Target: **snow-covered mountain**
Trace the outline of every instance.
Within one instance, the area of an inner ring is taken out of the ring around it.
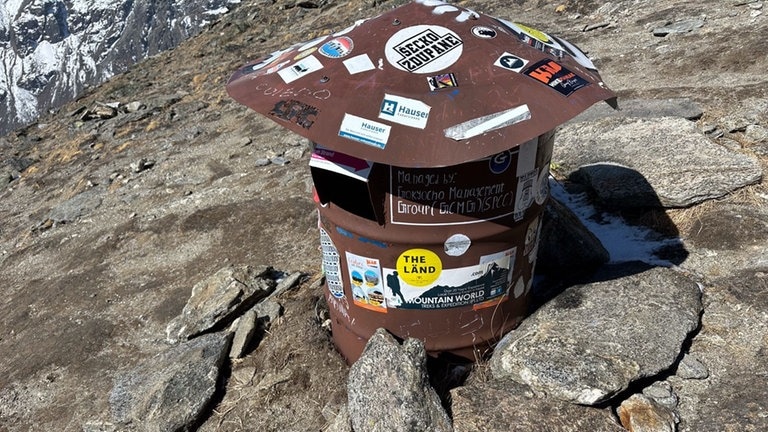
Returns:
[[[176,46],[182,41],[198,33],[210,22],[241,0],[0,0],[0,135],[33,121],[45,110],[57,107],[73,99],[89,86],[99,84],[144,58]]]

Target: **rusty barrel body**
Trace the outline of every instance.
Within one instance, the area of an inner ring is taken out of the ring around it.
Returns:
[[[480,160],[441,168],[403,168],[385,165],[374,165],[362,194],[359,182],[328,176],[317,169],[312,172],[319,198],[318,206],[327,300],[331,317],[334,343],[350,364],[358,358],[367,340],[377,328],[383,327],[399,338],[420,338],[431,355],[447,352],[475,361],[485,353],[507,332],[516,327],[526,314],[534,267],[543,207],[548,195],[548,178],[554,134],[550,132],[506,151]]]

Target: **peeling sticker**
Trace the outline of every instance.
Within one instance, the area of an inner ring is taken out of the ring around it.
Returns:
[[[515,299],[520,298],[521,296],[525,294],[526,289],[524,281],[522,275],[517,281],[514,288],[513,294]]]
[[[290,83],[311,73],[322,69],[324,65],[313,55],[311,55],[306,58],[299,61],[293,65],[277,72],[279,74],[286,84]]]
[[[467,236],[463,234],[454,234],[445,241],[444,246],[444,250],[447,255],[456,257],[462,255],[467,252],[471,245],[471,239]]]
[[[323,228],[319,227],[322,253],[322,266],[326,280],[326,284],[331,295],[339,300],[344,297],[343,286],[341,275],[339,254],[329,235]]]
[[[517,171],[518,180],[515,200],[514,213],[515,220],[519,220],[523,218],[525,212],[534,202],[536,192],[535,190],[538,173],[536,167],[536,157],[538,149],[537,140],[535,139],[521,145],[517,163]]]
[[[461,140],[471,138],[485,133],[491,131],[516,124],[531,118],[531,112],[526,104],[514,108],[474,119],[453,126],[445,129],[444,133],[446,137],[456,140]]]
[[[498,58],[494,64],[496,66],[519,73],[530,62],[527,60],[510,53],[505,52]]]
[[[537,182],[536,191],[536,195],[535,200],[538,205],[542,205],[549,196],[549,169],[542,169]]]
[[[297,48],[297,51],[301,52],[313,47],[315,47],[323,41],[329,38],[328,37],[327,35],[324,35],[311,40],[305,43]]]
[[[426,78],[428,83],[431,91],[440,90],[440,89],[458,87],[458,83],[454,74],[452,73],[447,73]]]
[[[306,104],[296,100],[280,100],[268,114],[287,121],[292,122],[305,129],[311,128],[319,111],[316,107]]]
[[[536,29],[517,23],[515,23],[500,19],[500,21],[514,32],[522,42],[538,50],[552,55],[556,57],[563,57],[565,50],[558,42],[545,33]]]
[[[587,68],[597,71],[597,69],[593,62],[589,59],[585,53],[576,46],[566,40],[559,38],[553,36],[553,39],[560,43],[566,50],[578,63]]]
[[[400,70],[415,73],[431,73],[439,71],[451,66],[461,57],[463,50],[463,42],[457,34],[445,27],[428,25],[418,25],[402,29],[394,34],[387,42],[385,46],[385,55],[390,64]]]
[[[308,56],[309,55],[315,52],[318,49],[313,47],[313,48],[308,49],[300,52],[294,57],[294,61],[297,61]]]
[[[345,36],[332,39],[321,46],[318,50],[320,54],[329,58],[341,58],[347,56],[354,49],[354,43],[352,39]]]
[[[343,61],[344,66],[346,67],[348,72],[352,75],[359,73],[364,72],[375,69],[375,67],[369,56],[366,54],[362,54]]]
[[[391,126],[349,114],[345,113],[339,132],[339,136],[370,145],[383,149],[387,144],[391,130]]]
[[[420,129],[424,129],[427,124],[431,107],[421,101],[389,94],[385,94],[384,98],[380,107],[379,118],[407,126]]]
[[[525,245],[523,255],[526,256],[532,252],[536,244],[538,238],[539,222],[539,217],[536,217],[528,226],[526,232],[525,241]]]
[[[251,73],[262,69],[267,66],[271,65],[276,62],[283,59],[284,55],[291,50],[289,49],[285,49],[276,51],[270,54],[265,58],[258,62],[252,65],[246,66],[243,69],[243,73]]]

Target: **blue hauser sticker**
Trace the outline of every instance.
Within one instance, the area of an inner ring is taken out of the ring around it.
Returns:
[[[552,60],[545,59],[535,64],[525,71],[524,74],[541,82],[549,86],[565,96],[568,96],[574,92],[584,87],[589,85],[589,82],[585,79],[556,62]]]

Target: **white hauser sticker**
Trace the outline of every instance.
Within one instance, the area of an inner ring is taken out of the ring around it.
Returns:
[[[431,73],[439,71],[451,66],[461,57],[463,50],[463,42],[458,35],[445,27],[426,25],[419,25],[405,28],[394,34],[387,42],[385,46],[386,57],[390,64],[396,68],[405,71],[415,73]]]
[[[403,125],[421,129],[426,127],[431,107],[428,105],[418,100],[387,94],[386,93],[380,108],[379,118]]]
[[[391,126],[349,114],[346,112],[339,131],[339,136],[370,145],[383,149],[386,145],[390,134]]]

